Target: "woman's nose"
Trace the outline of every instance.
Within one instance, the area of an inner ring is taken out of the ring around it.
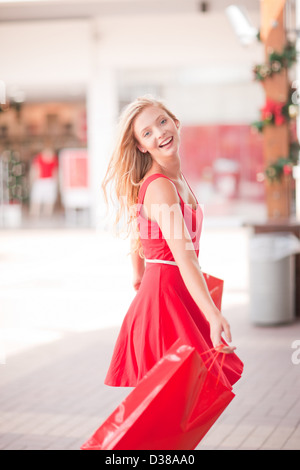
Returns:
[[[157,128],[156,133],[156,137],[160,140],[162,140],[164,137],[166,132],[165,129]]]

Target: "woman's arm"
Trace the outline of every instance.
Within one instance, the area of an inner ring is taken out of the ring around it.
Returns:
[[[185,285],[198,306],[205,316],[210,324],[211,336],[212,342],[215,348],[221,344],[221,336],[224,331],[227,341],[231,342],[231,336],[229,324],[215,305],[209,293],[206,282],[201,271],[189,232],[186,226],[178,200],[178,195],[174,184],[165,178],[158,178],[149,184],[145,198],[145,203],[147,207],[147,213],[151,208],[151,217],[156,220],[172,252],[174,258],[178,266]],[[221,350],[225,352],[232,352],[235,348],[229,346]],[[163,205],[160,201],[164,201]]]
[[[138,290],[140,286],[145,269],[145,264],[144,260],[139,254],[138,250],[134,252],[133,251],[135,244],[136,240],[134,236],[135,235],[131,235],[130,247],[131,249],[131,257],[133,269],[133,286],[135,290]]]

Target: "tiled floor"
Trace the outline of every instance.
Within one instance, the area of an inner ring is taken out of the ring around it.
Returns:
[[[0,441],[0,449],[77,449],[131,390],[106,387],[103,382],[121,321],[134,295],[131,285],[131,269],[127,241],[115,240],[110,234],[83,230],[25,230],[0,232],[0,313],[2,346],[0,350]],[[234,388],[235,398],[199,445],[198,449],[300,449],[300,363],[300,321],[288,325],[261,327],[252,325],[249,316],[248,269],[248,243],[250,231],[239,227],[205,227],[201,242],[200,256],[202,269],[224,278],[223,312],[230,323],[237,352],[245,364],[244,375]],[[299,353],[291,347],[297,339]]]

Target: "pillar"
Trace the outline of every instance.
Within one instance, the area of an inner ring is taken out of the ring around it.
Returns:
[[[113,146],[113,141],[118,111],[118,98],[115,69],[109,64],[106,64],[101,61],[101,36],[99,33],[97,23],[91,22],[91,74],[87,97],[88,146],[90,169],[90,184],[92,200],[91,213],[91,223],[92,227],[99,229],[105,228],[106,224],[105,219],[106,207],[101,188],[101,183],[104,177]]]
[[[284,21],[284,16],[285,0],[261,0],[261,28],[260,33],[261,39],[265,46],[265,59],[267,63],[269,55],[272,51],[282,52],[286,43],[286,35]],[[270,182],[266,179],[266,198],[268,217],[269,219],[288,218],[291,212],[292,196],[292,184],[290,175],[284,175],[280,182]],[[280,157],[288,157],[289,153],[289,128],[287,122],[278,126],[274,125],[266,126],[263,131],[263,148],[265,167],[274,162]],[[286,103],[288,97],[289,83],[287,70],[284,68],[280,74],[276,74],[264,80],[265,98]]]

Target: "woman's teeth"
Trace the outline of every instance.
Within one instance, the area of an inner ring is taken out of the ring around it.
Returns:
[[[159,147],[163,147],[169,144],[173,139],[173,137],[170,137],[170,138],[159,146]]]

